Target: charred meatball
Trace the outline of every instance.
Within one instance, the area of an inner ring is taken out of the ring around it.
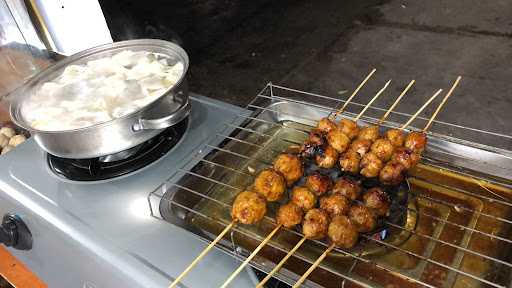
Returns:
[[[337,180],[333,188],[333,194],[338,194],[347,198],[352,201],[357,199],[359,197],[361,190],[359,183],[350,179],[344,177]]]
[[[350,150],[357,152],[361,157],[369,151],[371,151],[370,150],[372,146],[372,141],[365,139],[357,139],[353,141],[350,146]]]
[[[263,196],[255,192],[249,191],[243,191],[237,195],[233,204],[231,214],[233,220],[239,222],[243,224],[253,224],[259,222],[264,216],[266,212],[266,202]]]
[[[416,153],[421,154],[425,148],[427,140],[427,137],[425,133],[421,132],[411,132],[406,137],[404,146],[409,149]]]
[[[356,227],[350,220],[348,217],[341,215],[333,217],[328,227],[328,236],[330,240],[335,246],[346,249],[351,248],[357,243],[358,238],[359,234]]]
[[[380,159],[384,162],[386,162],[390,159],[393,154],[394,150],[394,147],[390,141],[384,138],[379,138],[381,139],[378,139],[373,143],[371,147],[371,151]]]
[[[371,178],[376,177],[380,174],[379,173],[383,166],[383,163],[376,154],[372,152],[367,152],[362,158],[360,164],[360,174],[364,176],[364,177]]]
[[[400,129],[395,129],[397,128],[393,129],[390,129],[385,132],[384,137],[385,138],[391,142],[394,147],[400,147],[404,145],[405,137],[404,132]]]
[[[337,128],[337,126],[335,122],[327,117],[320,119],[316,128],[326,133],[330,132],[332,130]]]
[[[281,154],[275,159],[273,167],[274,169],[282,174],[286,180],[288,186],[292,186],[295,182],[301,178],[304,172],[303,169],[303,164],[299,157],[295,155],[291,154],[285,153]]]
[[[293,203],[289,202],[289,203],[282,205],[278,210],[276,216],[276,220],[278,224],[288,228],[291,228],[301,223],[303,218],[304,213],[302,209],[298,206]]]
[[[269,201],[276,201],[280,199],[283,195],[286,190],[286,182],[283,176],[278,172],[273,169],[263,169],[257,176],[254,182],[254,190],[258,193],[265,197]]]
[[[404,179],[404,175],[406,170],[404,166],[398,162],[394,162],[390,161],[390,162],[386,163],[379,173],[379,180],[382,184],[389,185],[399,185]]]
[[[331,190],[333,183],[331,179],[328,175],[324,175],[318,172],[316,172],[312,174],[308,176],[307,175],[305,186],[317,196],[320,196]]]
[[[341,171],[348,172],[346,173],[356,174],[359,172],[360,168],[360,164],[361,158],[360,154],[352,150],[349,150],[343,154],[342,155],[339,160],[340,167]]]
[[[337,163],[339,154],[338,153],[332,146],[325,144],[322,148],[318,149],[318,150],[315,156],[315,162],[318,167],[325,168],[329,169],[334,167]]]
[[[339,129],[335,129],[330,131],[327,135],[327,140],[330,146],[332,146],[337,152],[342,153],[349,147],[350,143],[350,138]]]
[[[341,194],[330,194],[332,195],[322,197],[320,200],[320,208],[327,212],[331,218],[337,215],[347,215],[350,208],[350,199],[349,201],[346,197],[339,195]]]
[[[360,204],[356,204],[351,207],[349,211],[349,218],[356,227],[357,231],[362,233],[367,232],[374,230],[377,224],[377,219],[375,213],[369,208]]]
[[[307,239],[321,239],[325,237],[327,233],[328,228],[329,220],[328,214],[324,211],[320,209],[312,209],[307,212],[304,218],[303,225],[302,223],[303,233]]]
[[[386,192],[379,187],[375,187],[370,189],[363,195],[363,199],[365,206],[373,210],[377,216],[386,216],[389,214],[390,204],[390,200]]]
[[[408,170],[415,166],[419,161],[420,160],[420,156],[416,153],[409,149],[404,147],[398,147],[400,148],[396,148],[391,159],[392,163],[393,162],[399,163],[404,166],[404,168]]]
[[[379,127],[375,125],[372,125],[362,128],[360,131],[357,138],[360,139],[368,140],[372,142],[378,139],[380,135],[379,131]]]
[[[359,128],[356,122],[353,121],[345,118],[340,121],[338,125],[339,129],[341,129],[341,132],[345,134],[349,139],[353,139],[358,136],[359,132]]]
[[[291,193],[290,201],[295,204],[301,208],[305,211],[307,211],[315,207],[317,199],[314,193],[309,190],[308,188],[300,186],[296,186],[298,187],[294,187]]]

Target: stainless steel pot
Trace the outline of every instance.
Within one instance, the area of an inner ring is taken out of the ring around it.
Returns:
[[[73,55],[59,62],[38,74],[13,93],[11,99],[10,113],[13,121],[22,128],[29,130],[41,148],[51,154],[60,157],[78,159],[98,157],[115,153],[131,148],[157,135],[166,128],[176,124],[188,116],[191,108],[189,101],[187,85],[185,77],[189,62],[187,53],[178,45],[162,40],[144,39],[125,41],[104,45],[89,49]],[[182,62],[184,66],[184,72],[177,84],[171,87],[160,97],[150,104],[132,113],[110,121],[79,129],[60,131],[44,131],[32,128],[24,119],[21,110],[24,101],[31,95],[33,90],[38,88],[42,84],[54,79],[61,74],[64,68],[71,64],[82,64],[91,60],[115,54],[123,50],[146,51],[163,54]]]

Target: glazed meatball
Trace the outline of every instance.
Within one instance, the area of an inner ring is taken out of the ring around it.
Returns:
[[[387,185],[398,185],[404,180],[405,168],[401,163],[395,162],[389,161],[391,162],[386,163],[379,173],[379,180],[382,184]]]
[[[356,122],[353,121],[348,119],[343,119],[339,122],[338,126],[341,130],[341,132],[345,134],[349,139],[353,139],[358,136],[359,132],[359,128]]]
[[[361,188],[359,183],[350,179],[344,177],[337,180],[333,188],[333,194],[338,194],[347,198],[352,201],[357,199],[359,197],[361,190]]]
[[[395,129],[397,128],[393,129],[390,129],[385,132],[384,137],[385,138],[391,142],[394,147],[400,147],[404,145],[405,137],[404,132],[400,129]]]
[[[425,148],[427,140],[427,137],[425,133],[421,132],[411,132],[406,137],[404,146],[409,149],[416,153],[421,154]]]
[[[282,205],[278,210],[276,216],[276,221],[278,224],[288,228],[291,228],[301,223],[303,218],[303,210],[298,206],[293,203],[289,202],[289,203]]]
[[[283,153],[278,156],[275,160],[273,165],[274,169],[282,174],[286,180],[288,186],[292,186],[295,182],[301,178],[304,172],[303,169],[303,164],[299,157],[295,155],[291,154]]]
[[[349,149],[356,152],[362,156],[367,153],[371,149],[372,145],[372,141],[365,139],[355,139],[351,144]]]
[[[290,201],[301,208],[305,211],[307,211],[315,207],[317,198],[316,198],[315,194],[308,189],[308,188],[300,186],[295,186],[297,187],[294,187],[291,193]]]
[[[319,129],[313,129],[309,132],[308,137],[308,141],[314,145],[321,146],[326,142],[325,135],[327,134]]]
[[[339,162],[341,171],[342,171],[353,174],[357,174],[359,171],[361,157],[360,154],[354,151],[350,150],[346,152],[340,157]]]
[[[317,126],[318,129],[326,133],[330,132],[332,130],[337,128],[337,126],[335,122],[327,117],[320,119]]]
[[[329,220],[328,214],[324,211],[320,209],[312,209],[307,212],[304,219],[302,226],[304,236],[309,239],[321,239],[325,237],[327,233],[328,228]]]
[[[358,238],[359,234],[356,227],[350,220],[347,216],[339,215],[333,218],[330,223],[328,227],[328,236],[330,240],[335,246],[346,249],[351,248],[357,243]]]
[[[254,190],[258,193],[265,197],[269,201],[276,201],[280,199],[283,195],[286,190],[286,182],[283,176],[278,172],[273,169],[263,169],[257,176],[254,182]]]
[[[378,139],[380,135],[379,131],[379,127],[375,125],[370,125],[372,126],[368,126],[361,129],[358,135],[358,139],[362,139],[371,141],[372,142]]]
[[[377,177],[379,174],[383,166],[383,163],[376,154],[372,152],[367,152],[362,158],[360,164],[360,174],[364,176],[365,177],[370,178]]]
[[[264,216],[266,212],[266,202],[263,196],[255,192],[249,191],[243,191],[237,195],[233,204],[231,214],[233,220],[239,222],[243,224],[253,224],[259,222]]]
[[[404,166],[405,169],[410,169],[416,165],[419,161],[420,160],[420,156],[416,153],[409,149],[404,147],[398,147],[400,148],[396,148],[391,159],[392,163],[393,162],[399,163]]]
[[[394,147],[389,140],[383,138],[379,138],[381,139],[378,139],[373,143],[371,147],[371,151],[380,159],[384,162],[386,162],[390,159],[393,154],[394,150]]]
[[[330,194],[332,195],[325,196],[320,199],[320,208],[327,212],[331,218],[337,215],[347,215],[350,208],[350,199],[349,201],[346,197],[339,195],[341,194]]]
[[[308,176],[307,175],[305,186],[317,196],[320,196],[331,190],[333,183],[331,179],[328,175],[324,175],[318,172],[316,172],[312,174]]]
[[[377,219],[375,213],[367,207],[359,204],[356,204],[351,207],[349,211],[349,218],[356,227],[357,231],[362,233],[367,232],[374,230],[377,224]]]
[[[318,149],[316,154],[315,157],[315,161],[316,165],[322,168],[326,168],[328,169],[333,168],[336,164],[337,163],[339,154],[338,153],[332,146],[326,144],[322,147]]]
[[[330,146],[332,146],[337,152],[342,153],[349,147],[350,143],[350,138],[346,135],[339,129],[335,129],[330,131],[327,135],[327,140]]]
[[[389,212],[390,206],[390,200],[386,192],[379,187],[375,187],[370,189],[363,195],[363,199],[365,206],[373,210],[377,216],[387,216]]]

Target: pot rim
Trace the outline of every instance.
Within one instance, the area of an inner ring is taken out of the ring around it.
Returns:
[[[20,87],[12,92],[9,97],[15,97],[11,100],[10,107],[10,112],[11,120],[18,126],[33,133],[56,134],[79,132],[83,131],[111,125],[116,122],[120,121],[140,115],[156,106],[160,100],[176,92],[181,87],[187,73],[189,66],[189,60],[188,55],[184,49],[178,45],[168,41],[157,39],[135,39],[105,44],[90,48],[72,55],[57,62],[38,73]],[[84,58],[112,50],[128,50],[134,47],[146,47],[149,49],[152,47],[162,48],[173,52],[180,57],[184,67],[183,72],[178,81],[167,89],[162,95],[143,107],[130,113],[111,120],[94,124],[90,126],[75,129],[65,130],[57,130],[51,131],[35,129],[23,119],[21,111],[22,104],[26,97],[28,90],[37,84],[48,75],[73,63]]]

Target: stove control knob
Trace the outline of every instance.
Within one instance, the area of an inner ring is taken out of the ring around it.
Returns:
[[[2,223],[0,227],[0,243],[2,243],[8,247],[12,247],[16,249],[23,250],[30,250],[32,247],[32,236],[28,228],[21,218],[17,215],[13,214],[6,214],[3,218]]]

